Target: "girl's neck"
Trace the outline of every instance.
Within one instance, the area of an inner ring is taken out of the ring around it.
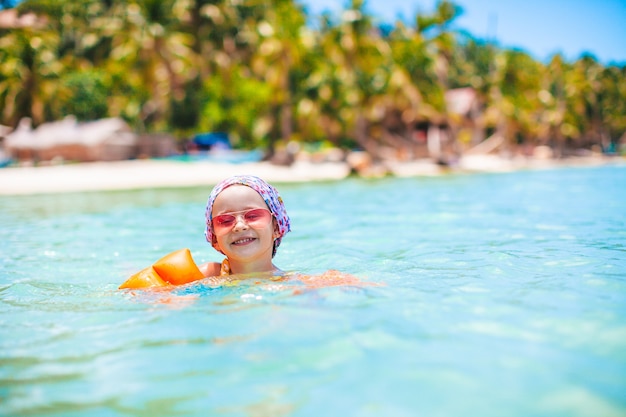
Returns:
[[[277,267],[273,265],[271,259],[268,261],[246,262],[239,262],[229,259],[230,273],[232,275],[273,272],[278,271]]]

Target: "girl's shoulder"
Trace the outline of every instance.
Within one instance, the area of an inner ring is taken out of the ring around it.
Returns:
[[[221,264],[216,262],[208,262],[203,264],[199,265],[199,269],[205,277],[213,277],[220,276],[221,268]]]

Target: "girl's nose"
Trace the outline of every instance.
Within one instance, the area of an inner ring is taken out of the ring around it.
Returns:
[[[233,230],[237,230],[236,231],[240,230],[244,230],[248,228],[248,225],[246,221],[245,220],[243,215],[237,215],[236,218],[235,227],[234,225]]]

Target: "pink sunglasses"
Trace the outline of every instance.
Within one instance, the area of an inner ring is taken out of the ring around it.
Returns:
[[[233,229],[236,224],[238,215],[242,217],[244,222],[249,226],[253,228],[261,228],[266,226],[271,222],[272,214],[269,210],[262,208],[256,208],[252,209],[222,214],[214,217],[213,216],[212,222],[213,230],[216,235],[224,235]]]

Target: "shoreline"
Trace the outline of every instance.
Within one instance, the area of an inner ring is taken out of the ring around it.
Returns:
[[[265,179],[269,182],[302,182],[343,179],[349,175],[350,169],[347,165],[335,163],[295,163],[291,167],[277,166],[267,162],[241,163],[227,163],[203,161],[190,162],[145,159],[108,162],[94,162],[34,167],[9,167],[0,169],[0,196],[100,191],[108,191],[159,188],[213,186],[225,178],[233,175],[242,174],[256,175]]]
[[[111,162],[96,162],[34,167],[8,167],[0,169],[0,196],[9,196],[80,192],[204,186],[213,186],[226,177],[239,174],[256,175],[271,183],[288,183],[322,181],[334,181],[348,178],[352,169],[346,162],[319,162],[297,161],[289,167],[274,165],[268,162],[238,163],[227,163],[203,161],[186,162],[163,160],[128,160]],[[443,167],[429,160],[387,163],[384,167],[387,174],[397,177],[413,177],[479,173],[495,173],[575,167],[587,167],[626,164],[626,158],[601,156],[577,157],[558,160],[546,159],[509,159],[488,155],[477,155],[463,158],[454,167]],[[371,177],[383,177],[374,173]]]

